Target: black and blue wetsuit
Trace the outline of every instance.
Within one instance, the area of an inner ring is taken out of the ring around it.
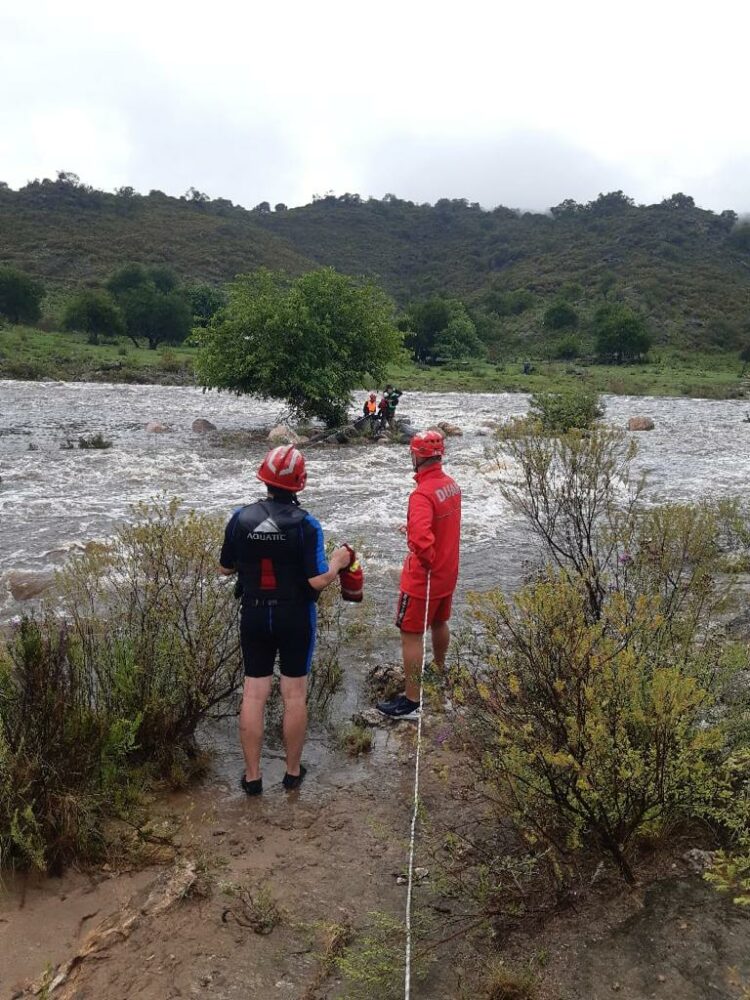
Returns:
[[[307,581],[328,571],[321,525],[290,497],[265,499],[236,510],[227,525],[220,560],[222,567],[237,570],[241,597],[241,642],[246,676],[255,677],[271,676],[278,652],[281,674],[291,677],[304,676],[310,672],[315,643],[317,618],[316,602],[319,595]]]

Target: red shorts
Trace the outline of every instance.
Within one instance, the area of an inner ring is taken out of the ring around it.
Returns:
[[[395,624],[401,631],[409,633],[423,633],[425,626],[425,618],[426,602],[424,598],[413,597],[400,591]],[[427,620],[427,625],[448,621],[450,617],[452,608],[452,594],[443,597],[430,599]]]

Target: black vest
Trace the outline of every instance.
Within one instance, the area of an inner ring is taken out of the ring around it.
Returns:
[[[303,557],[304,521],[308,512],[295,505],[268,498],[243,507],[237,516],[232,535],[235,562],[243,598],[286,601],[315,600],[318,595],[307,583]]]

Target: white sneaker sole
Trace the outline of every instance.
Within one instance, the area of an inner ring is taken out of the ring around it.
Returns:
[[[407,714],[395,715],[386,712],[379,708],[376,710],[384,717],[394,721],[414,721],[418,720],[420,714],[418,710],[413,711]]]

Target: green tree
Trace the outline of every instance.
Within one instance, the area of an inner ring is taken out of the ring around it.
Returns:
[[[161,343],[175,344],[184,341],[190,332],[192,325],[192,311],[186,295],[180,288],[176,277],[170,269],[162,266],[147,268],[139,264],[130,264],[120,269],[110,278],[107,287],[114,296],[124,318],[126,335],[138,346],[140,338],[148,339],[149,349],[154,349]]]
[[[108,293],[101,290],[84,290],[69,300],[65,308],[62,323],[64,329],[88,334],[90,343],[98,343],[99,336],[114,337],[125,334],[125,324],[121,311]]]
[[[345,422],[352,388],[367,382],[376,382],[385,379],[387,365],[398,357],[402,340],[395,326],[393,304],[378,287],[369,282],[362,284],[327,267],[307,274],[290,282],[264,269],[250,275],[240,276],[229,288],[228,303],[198,336],[199,350],[195,371],[204,387],[285,400],[296,414],[307,418],[318,417],[331,426]]]
[[[613,359],[619,363],[640,358],[648,352],[652,343],[644,318],[629,307],[621,303],[608,303],[603,305],[596,311],[593,322],[597,354],[603,359]]]
[[[38,321],[41,315],[41,301],[45,294],[44,285],[25,274],[11,267],[1,267],[0,272],[0,315],[13,323],[34,323]]]
[[[546,309],[543,318],[543,323],[545,327],[555,330],[572,330],[577,327],[579,318],[576,310],[567,301],[556,301]]]
[[[221,290],[209,284],[195,284],[186,287],[187,298],[191,308],[194,325],[198,327],[206,327],[211,319],[226,302],[226,296]]]
[[[478,337],[475,325],[461,300],[436,297],[425,301],[411,304],[399,324],[399,328],[405,332],[405,346],[412,350],[414,360],[420,363],[429,363],[441,359],[455,359],[480,356],[484,353],[484,347]]]

